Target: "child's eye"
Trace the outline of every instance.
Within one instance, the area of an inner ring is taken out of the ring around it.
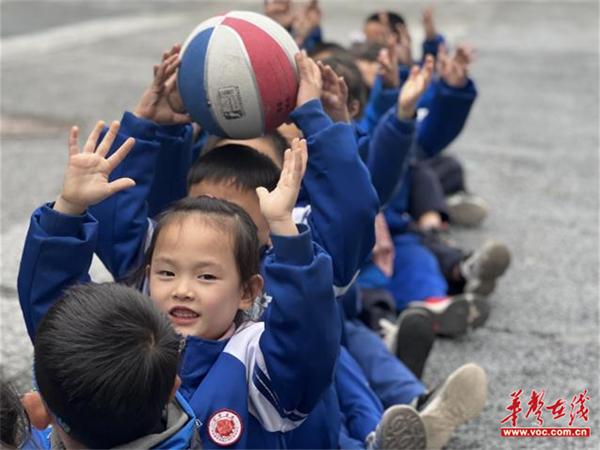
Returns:
[[[199,279],[209,281],[215,280],[217,279],[214,275],[210,274],[202,274],[198,276]]]
[[[174,273],[170,271],[166,270],[160,270],[156,272],[159,276],[170,277],[174,276]]]

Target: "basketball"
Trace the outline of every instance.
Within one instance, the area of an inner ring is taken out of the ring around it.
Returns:
[[[298,75],[294,57],[299,50],[294,40],[284,28],[266,16],[246,11],[234,11],[208,19],[196,27],[183,44],[180,54],[180,65],[177,77],[178,88],[185,108],[192,118],[211,134],[238,139],[255,138],[273,130],[285,121],[295,106],[298,87]]]

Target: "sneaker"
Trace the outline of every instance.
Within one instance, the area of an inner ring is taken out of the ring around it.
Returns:
[[[417,378],[421,379],[424,367],[435,340],[435,336],[432,317],[429,312],[421,308],[415,308],[409,307],[402,312],[398,318],[397,323],[396,342],[394,354],[401,361],[410,369]]]
[[[440,449],[446,445],[457,427],[478,416],[484,408],[487,396],[487,376],[485,370],[477,364],[470,363],[460,367],[449,376],[442,385],[431,394],[428,400],[422,407],[420,414],[425,426],[427,449],[434,450]]]
[[[505,244],[495,241],[488,241],[460,264],[460,271],[463,277],[466,281],[464,291],[481,295],[489,295],[495,287],[496,279],[504,273],[510,264],[510,252]]]
[[[468,328],[468,321],[470,305],[464,294],[460,294],[452,297],[429,298],[424,301],[414,302],[410,303],[410,307],[426,309],[431,315],[434,333],[440,336],[453,338],[458,337],[466,333]]]
[[[414,408],[406,405],[394,405],[387,409],[384,413],[375,431],[370,433],[366,440],[366,448],[370,450],[373,449],[413,449],[418,450],[426,448],[426,434],[424,424],[419,414]]]
[[[445,198],[448,210],[449,219],[451,223],[462,226],[469,227],[475,227],[480,225],[487,216],[489,209],[488,205],[481,197],[462,191]]]
[[[467,326],[474,329],[484,325],[488,318],[490,313],[490,304],[487,297],[472,293],[461,294],[469,304],[469,311],[467,319]]]

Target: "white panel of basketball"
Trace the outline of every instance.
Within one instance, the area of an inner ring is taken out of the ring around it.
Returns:
[[[213,32],[207,52],[206,58],[205,87],[208,87],[207,95],[216,120],[225,133],[237,136],[241,139],[256,137],[256,130],[263,129],[263,114],[261,105],[260,92],[256,83],[253,70],[243,42],[235,31],[225,25],[218,25]]]

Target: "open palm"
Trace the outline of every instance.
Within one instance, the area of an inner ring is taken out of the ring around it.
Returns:
[[[407,80],[402,86],[398,101],[398,113],[401,119],[406,119],[413,117],[415,112],[417,103],[431,82],[434,65],[434,60],[432,56],[428,54],[422,67],[413,66]]]
[[[105,124],[100,121],[96,125],[85,144],[81,152],[78,146],[78,127],[72,127],[69,139],[69,157],[65,173],[62,192],[57,202],[68,210],[64,212],[81,213],[90,206],[100,202],[117,192],[135,185],[134,179],[122,178],[109,182],[110,174],[129,152],[135,143],[134,139],[130,138],[110,156],[106,158],[111,146],[115,139],[119,128],[119,122],[113,122],[100,144],[96,148],[96,143]]]

